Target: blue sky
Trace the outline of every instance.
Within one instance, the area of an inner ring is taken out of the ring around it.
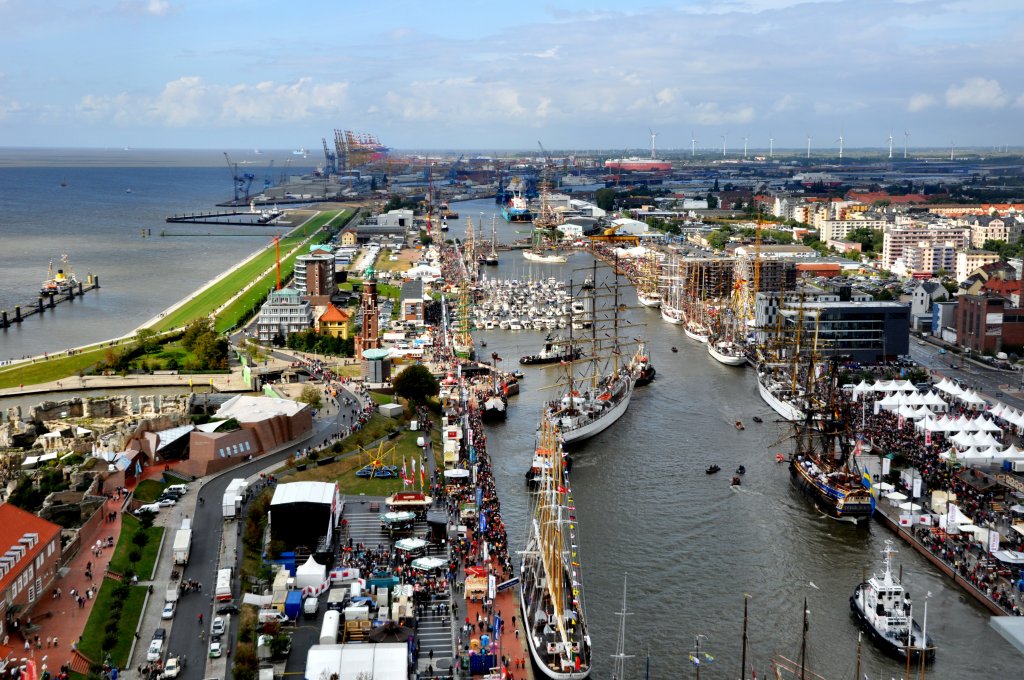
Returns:
[[[746,135],[751,147],[803,147],[809,134],[815,148],[835,147],[841,133],[847,148],[885,146],[891,129],[900,148],[907,129],[911,146],[1020,146],[1024,103],[1024,43],[1015,37],[1024,17],[1023,0],[682,0],[675,2],[410,1],[116,0],[0,0],[0,146],[223,148],[317,148],[335,127],[373,132],[392,147],[411,149],[534,149],[539,138],[550,149],[642,148],[649,144],[649,129],[658,133],[658,148],[689,148],[692,134],[699,147],[741,147]]]

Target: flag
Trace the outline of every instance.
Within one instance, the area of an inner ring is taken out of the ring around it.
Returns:
[[[402,480],[407,483],[408,479],[407,468],[405,459],[403,455],[403,462],[401,471],[400,475]]]
[[[924,526],[932,526],[932,515],[921,515],[918,519],[920,524]]]
[[[913,523],[913,515],[900,515],[899,522],[900,526],[911,526]]]
[[[699,658],[695,657],[694,655],[690,654],[689,657],[690,661],[695,665],[700,665],[700,661]]]
[[[420,470],[420,472],[421,484],[425,486],[426,484],[426,480],[424,466],[421,465]]]
[[[704,653],[704,657],[707,662],[713,662],[714,658],[709,654],[708,653]]]
[[[926,446],[930,446],[931,444],[931,432],[930,430],[926,428],[925,433],[925,442]]]

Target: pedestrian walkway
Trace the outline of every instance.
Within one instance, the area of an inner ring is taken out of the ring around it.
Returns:
[[[113,537],[115,546],[121,530],[121,500],[116,497],[103,502],[100,511],[105,517],[91,528],[84,530],[81,539],[81,548],[66,566],[61,577],[56,580],[51,591],[42,594],[42,598],[32,611],[31,625],[22,627],[32,639],[31,655],[38,662],[46,656],[46,667],[53,671],[64,664],[70,664],[75,671],[87,671],[89,661],[100,663],[101,659],[88,659],[72,653],[82,635],[95,601],[95,592],[99,589],[114,551],[114,547],[107,547],[108,539]],[[105,521],[106,513],[111,513],[112,521]],[[103,547],[97,548],[98,541]]]

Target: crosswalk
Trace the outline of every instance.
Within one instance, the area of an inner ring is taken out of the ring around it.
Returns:
[[[455,662],[455,655],[450,596],[432,599],[417,617],[416,636],[419,646],[419,673],[425,678],[429,667],[433,667],[435,677],[446,677]],[[395,541],[408,537],[425,537],[428,532],[428,525],[425,519],[417,519],[411,530],[390,534],[382,529],[379,517],[383,510],[383,504],[380,499],[369,498],[356,500],[349,498],[346,502],[343,513],[345,525],[341,538],[341,548],[362,544],[366,550],[393,550]],[[428,544],[426,555],[449,559],[448,547]]]

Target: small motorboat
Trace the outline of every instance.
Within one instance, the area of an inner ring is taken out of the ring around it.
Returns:
[[[672,345],[671,350],[673,353],[677,353],[678,351],[677,347]]]
[[[744,430],[745,428],[742,422],[740,421],[736,421],[735,424],[735,428],[738,430]]]
[[[751,419],[756,423],[763,423],[763,422],[762,418],[758,416],[755,416]]]
[[[775,457],[776,463],[781,463],[785,462],[785,458],[784,454],[778,453]]]
[[[486,341],[482,340],[481,341],[481,346],[483,347],[487,347],[487,345]]]
[[[719,472],[721,468],[717,464],[713,464],[705,469],[706,474],[713,474]]]
[[[745,466],[741,465],[740,465],[735,471],[737,475],[744,475],[746,471]]]
[[[730,485],[733,486],[740,486],[741,484],[741,478],[738,476],[733,476]]]

